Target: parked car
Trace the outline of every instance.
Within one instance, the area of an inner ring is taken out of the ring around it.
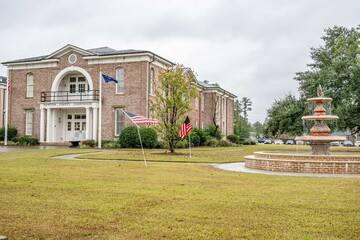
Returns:
[[[330,145],[333,146],[340,146],[341,145],[339,141],[333,141],[335,142],[331,142]]]
[[[260,143],[264,143],[265,140],[263,139],[258,139],[257,142]]]
[[[354,144],[350,141],[348,140],[343,142],[343,146],[354,146]]]
[[[272,144],[272,141],[269,139],[265,139],[264,144]]]
[[[295,143],[295,141],[293,140],[287,140],[286,143],[288,145],[294,145]]]
[[[360,141],[355,141],[354,146],[359,147],[360,147]]]
[[[296,145],[304,145],[304,141],[300,140],[297,140],[296,143]]]
[[[275,140],[274,143],[280,145],[285,143],[281,140]]]

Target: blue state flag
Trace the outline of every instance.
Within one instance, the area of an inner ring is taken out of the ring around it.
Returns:
[[[118,80],[112,77],[107,75],[101,74],[103,79],[105,82],[106,83],[110,83],[108,82],[115,81],[113,82],[118,83]]]

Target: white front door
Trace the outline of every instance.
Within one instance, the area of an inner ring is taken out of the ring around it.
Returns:
[[[66,130],[67,136],[66,135],[67,141],[77,141],[84,140],[86,137],[86,115],[84,114],[67,114],[67,132]]]

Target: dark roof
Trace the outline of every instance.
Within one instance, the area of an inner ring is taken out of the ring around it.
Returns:
[[[152,51],[140,50],[136,50],[132,49],[126,50],[117,50],[107,47],[99,47],[101,48],[96,48],[85,50],[86,51],[93,54],[98,56],[115,55],[130,54],[147,53],[151,54],[168,62],[172,64],[174,64],[172,62],[158,55],[151,52]],[[52,55],[51,54],[49,55],[42,56],[27,58],[21,59],[4,62],[2,64],[20,63],[25,62],[39,61],[44,60],[48,57]],[[69,45],[67,46],[71,46],[73,45]]]
[[[197,80],[197,83],[202,87],[206,89],[217,89],[235,98],[236,98],[236,95],[233,94],[220,87],[218,83],[211,84],[207,81],[201,81]]]
[[[126,50],[117,50],[107,47],[99,47],[101,48],[97,48],[86,50],[97,55],[109,55],[126,54],[130,54],[143,53],[147,53],[150,51],[140,50],[136,50],[132,49]]]

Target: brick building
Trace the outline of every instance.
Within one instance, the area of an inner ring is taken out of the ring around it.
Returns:
[[[9,96],[9,124],[15,126],[18,130],[20,135],[27,135],[37,137],[43,143],[65,142],[75,140],[92,139],[97,140],[99,127],[99,104],[100,72],[118,79],[119,83],[102,83],[102,139],[116,139],[123,128],[131,124],[120,109],[124,109],[148,117],[151,111],[149,101],[154,94],[153,81],[156,81],[161,70],[173,65],[171,61],[149,51],[135,50],[127,50],[119,51],[107,47],[85,50],[72,45],[66,46],[48,55],[5,62],[1,64],[8,67],[11,90]],[[215,115],[216,121],[224,135],[233,134],[233,120],[234,100],[236,96],[224,90],[217,85],[199,81],[194,80],[200,95],[191,101],[193,110],[189,114],[194,125],[203,128],[212,123]]]

